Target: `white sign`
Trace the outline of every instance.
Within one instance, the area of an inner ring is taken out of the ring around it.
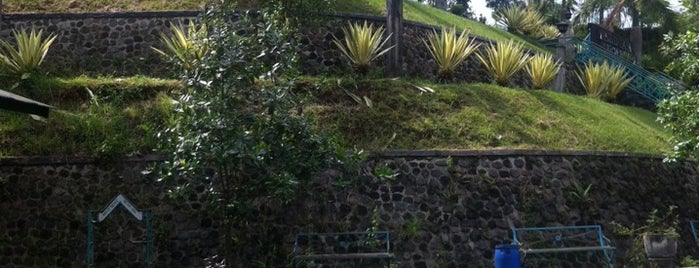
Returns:
[[[138,211],[135,207],[127,198],[120,194],[113,199],[110,203],[103,211],[98,214],[98,222],[103,221],[108,215],[112,213],[115,208],[120,204],[138,220],[141,221],[143,216],[142,212]]]

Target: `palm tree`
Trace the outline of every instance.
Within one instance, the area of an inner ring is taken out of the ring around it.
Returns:
[[[608,9],[614,6],[614,5],[619,0],[589,0],[583,1],[579,8],[579,10],[574,22],[574,23],[578,24],[589,21],[596,21],[599,25],[603,24],[604,18],[604,12]]]
[[[676,13],[669,8],[669,3],[665,0],[619,0],[619,1],[613,11],[609,14],[605,28],[609,28],[608,22],[613,18],[621,13],[622,9],[621,7],[625,6],[631,16],[632,22],[630,36],[630,41],[632,45],[632,49],[637,63],[641,64],[642,54],[642,32],[641,28],[643,24],[652,24],[661,25],[666,28],[674,28],[676,20]]]

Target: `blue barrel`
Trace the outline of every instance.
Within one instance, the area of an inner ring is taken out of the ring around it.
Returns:
[[[519,251],[517,245],[509,244],[501,244],[496,246],[494,256],[494,268],[521,268],[520,256]]]

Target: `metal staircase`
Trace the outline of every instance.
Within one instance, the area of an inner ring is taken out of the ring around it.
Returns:
[[[657,103],[665,99],[670,97],[673,90],[682,90],[684,86],[679,82],[661,73],[652,73],[629,61],[617,55],[606,50],[599,45],[589,40],[589,36],[584,40],[574,38],[571,42],[575,48],[576,53],[575,58],[579,64],[584,64],[588,62],[601,62],[606,61],[611,64],[624,67],[628,75],[634,77],[627,89],[637,93],[652,102]]]
[[[606,30],[595,24],[588,24],[589,33],[585,39],[572,38],[569,43],[573,46],[575,53],[575,59],[579,65],[583,65],[589,62],[595,62],[600,63],[605,61],[613,65],[623,67],[633,79],[627,89],[656,104],[661,101],[671,96],[673,91],[684,90],[684,85],[680,82],[662,73],[652,73],[632,62],[631,45],[628,41]],[[557,40],[545,40],[540,43],[547,47],[555,47]]]

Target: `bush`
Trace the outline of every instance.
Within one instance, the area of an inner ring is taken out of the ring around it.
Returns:
[[[456,31],[453,27],[451,30],[447,29],[443,29],[441,34],[434,31],[428,35],[427,41],[423,40],[439,67],[438,72],[438,76],[440,80],[448,80],[452,78],[457,67],[480,46],[469,39],[469,32],[463,31],[457,38]]]
[[[485,51],[485,56],[478,53],[476,54],[478,58],[492,77],[493,81],[497,84],[503,86],[507,86],[511,77],[524,67],[527,63],[530,57],[528,54],[525,54],[522,45],[510,41],[506,43],[499,43],[495,45],[491,42]]]

